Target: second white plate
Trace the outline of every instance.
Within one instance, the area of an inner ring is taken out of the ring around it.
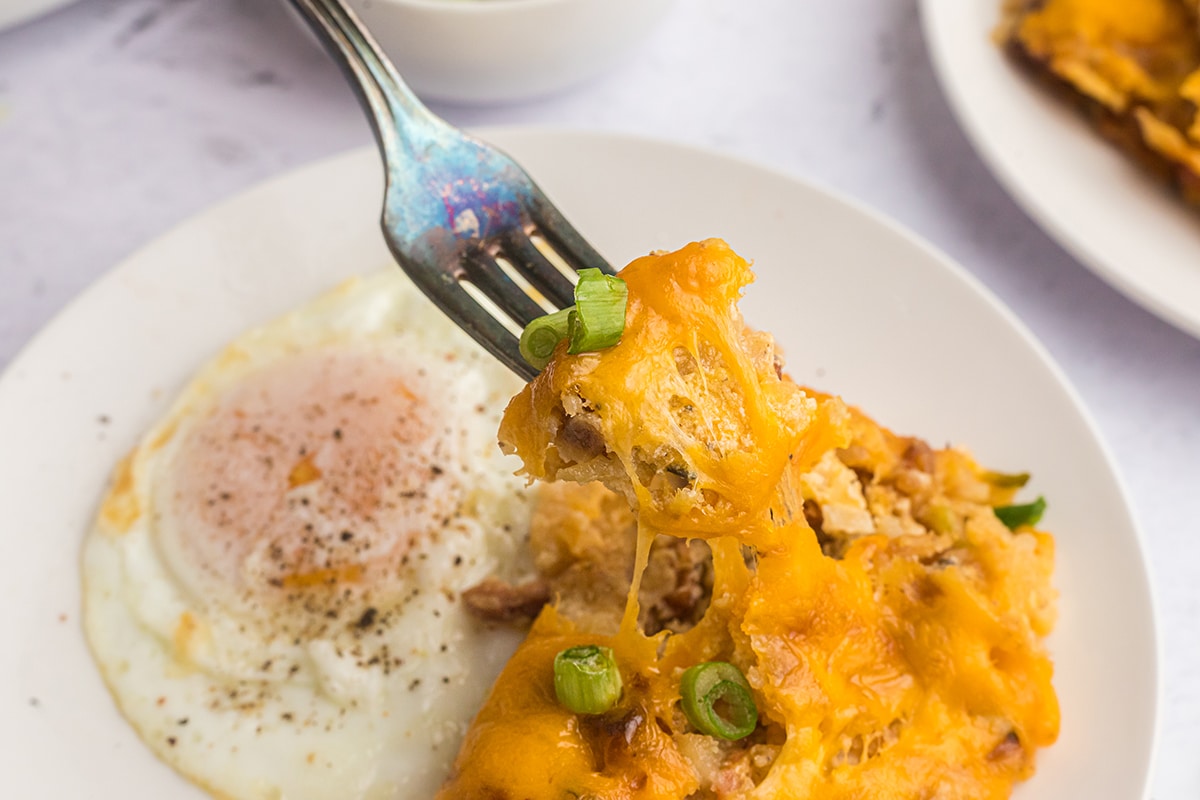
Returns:
[[[1027,77],[1009,61],[991,39],[999,20],[1001,0],[921,0],[921,10],[927,41],[938,77],[965,131],[1000,182],[1034,220],[1077,259],[1144,308],[1200,338],[1200,213],[1187,207],[1092,130],[1080,115]]]
[[[499,132],[489,136],[521,161],[603,253],[618,265],[650,250],[719,234],[757,262],[758,279],[743,304],[749,321],[778,335],[796,379],[840,393],[897,430],[969,445],[982,462],[1000,469],[1033,471],[1033,490],[1050,499],[1046,525],[1056,534],[1061,618],[1051,642],[1063,720],[1060,742],[1038,755],[1038,774],[1016,792],[1020,800],[1128,800],[1144,796],[1153,746],[1158,697],[1156,634],[1150,592],[1139,536],[1111,461],[1069,387],[1021,325],[960,268],[888,223],[829,194],[762,168],[665,144],[590,134]],[[0,563],[5,564],[0,621],[0,796],[60,800],[203,796],[154,759],[118,714],[89,657],[79,627],[79,547],[113,465],[162,412],[189,375],[226,341],[347,277],[390,264],[377,227],[382,182],[377,155],[363,150],[269,182],[182,225],[125,262],[78,299],[15,360],[0,382]]]

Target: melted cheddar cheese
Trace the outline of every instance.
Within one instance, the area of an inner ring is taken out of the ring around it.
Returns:
[[[625,334],[618,347],[576,357],[559,350],[550,366],[509,405],[500,435],[535,478],[600,478],[630,499],[638,520],[637,551],[624,620],[618,632],[590,629],[587,614],[571,619],[553,604],[544,609],[469,730],[441,798],[504,800],[744,798],[1001,798],[1033,771],[1035,750],[1055,741],[1059,719],[1050,663],[1040,642],[1053,623],[1052,538],[1028,527],[1013,533],[997,520],[991,506],[1011,501],[1015,488],[956,449],[933,451],[917,440],[898,437],[834,398],[803,390],[781,375],[769,337],[745,330],[733,304],[750,278],[749,266],[718,241],[639,259],[622,273],[631,293]],[[637,589],[650,539],[662,535],[705,538],[711,551],[713,581],[708,609],[690,630],[647,636],[636,627]],[[730,661],[747,675],[759,709],[759,727],[743,741],[722,741],[693,730],[680,707],[679,680],[685,668],[709,660]],[[569,713],[554,697],[553,659],[560,650],[586,642],[614,648],[626,690],[615,710],[592,718]],[[576,547],[577,558],[608,558],[614,549]],[[574,521],[564,541],[574,547],[583,535]],[[603,529],[613,536],[631,535],[624,521]],[[603,507],[593,496],[575,506],[571,509]],[[690,405],[686,425],[675,412]],[[679,478],[664,483],[652,469]]]
[[[1200,63],[1199,43],[1189,12],[1180,0],[1049,0],[1021,19],[1016,34],[1033,56],[1047,60],[1054,71],[1083,91],[1116,111],[1124,110],[1130,103],[1140,101],[1163,101],[1176,94],[1180,85]]]
[[[1011,6],[1003,35],[1007,45],[1025,64],[1069,88],[1085,101],[1099,130],[1172,182],[1193,202],[1200,201],[1200,117],[1195,113],[1200,96],[1200,41],[1194,0],[1020,0]]]
[[[550,364],[506,409],[499,435],[503,448],[521,455],[526,473],[536,479],[598,479],[627,496],[642,524],[661,532],[699,537],[734,534],[753,536],[774,496],[784,469],[798,454],[823,450],[836,441],[835,426],[826,422],[837,403],[821,408],[797,386],[778,377],[771,338],[745,329],[735,303],[752,277],[748,263],[721,241],[709,239],[666,255],[652,255],[636,260],[620,273],[629,289],[625,331],[619,344],[605,351],[568,355],[563,344]]]

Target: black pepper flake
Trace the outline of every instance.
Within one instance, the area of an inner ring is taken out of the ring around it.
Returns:
[[[430,472],[435,476],[441,475],[444,473],[444,469],[437,465],[432,465],[430,468]]]
[[[362,629],[371,627],[375,622],[378,615],[377,609],[373,607],[368,607],[363,613],[355,624],[357,628]]]
[[[421,682],[420,678],[415,678],[409,685],[409,691],[413,691],[418,688]]]
[[[354,536],[353,532],[348,530],[343,530],[340,535],[341,541],[346,542],[350,541]]]
[[[189,718],[185,717],[177,720],[177,724],[181,726],[185,726],[189,723]]]
[[[333,434],[333,438],[340,441],[343,437],[342,431],[339,427],[338,429],[334,429]]]
[[[461,566],[463,562],[463,557],[460,555],[456,555],[453,562],[455,566]]]
[[[174,737],[168,737],[166,742],[170,745],[169,746],[173,747],[177,744],[177,739]]]
[[[445,675],[442,679],[442,683],[448,685],[451,681],[450,677]]]
[[[281,714],[281,719],[287,722],[291,722],[295,716],[290,712],[285,712]]]

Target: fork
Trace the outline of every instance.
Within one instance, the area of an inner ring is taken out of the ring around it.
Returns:
[[[495,148],[456,129],[432,113],[412,93],[373,37],[343,0],[290,0],[346,75],[370,119],[385,167],[385,192],[381,224],[389,249],[405,272],[434,303],[475,340],[528,382],[539,372],[520,355],[518,334],[532,319],[573,305],[578,270],[595,267],[611,275],[615,271],[583,238],[516,162]]]

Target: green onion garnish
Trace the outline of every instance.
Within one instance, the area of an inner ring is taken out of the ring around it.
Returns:
[[[554,660],[554,680],[556,696],[561,704],[574,713],[591,715],[604,713],[614,707],[620,698],[622,690],[622,679],[611,649],[592,645],[586,645],[569,648],[559,653]]]
[[[548,364],[558,343],[569,336],[570,318],[574,313],[574,306],[551,314],[534,319],[525,327],[519,342],[520,353],[527,362],[540,370]]]
[[[1011,530],[1015,530],[1019,527],[1026,525],[1035,525],[1042,517],[1047,506],[1044,497],[1039,496],[1034,502],[1022,505],[1013,505],[994,507],[994,512],[998,519]]]
[[[956,529],[958,520],[953,510],[944,505],[932,505],[925,510],[922,521],[931,529],[937,533],[942,534],[952,533]]]
[[[606,275],[598,269],[593,268],[580,271],[574,294],[576,302],[576,315],[572,318],[568,353],[575,354],[612,347],[619,342],[624,329],[627,300],[627,287],[624,281],[617,277]]]
[[[575,305],[552,314],[534,319],[523,331],[520,341],[520,352],[528,363],[540,370],[548,364],[558,343],[564,339],[569,339],[568,353],[575,354],[608,348],[618,343],[624,330],[627,301],[627,287],[622,279],[604,274],[599,269],[591,268],[579,271],[579,280],[574,289]]]
[[[994,471],[987,471],[982,476],[985,481],[998,488],[1020,488],[1025,486],[1028,482],[1030,478],[1030,473],[1005,473]]]
[[[736,666],[725,662],[707,662],[692,667],[685,671],[681,679],[682,706],[686,716],[694,727],[703,733],[729,740],[741,739],[753,732],[757,726],[758,712],[746,678]]]

